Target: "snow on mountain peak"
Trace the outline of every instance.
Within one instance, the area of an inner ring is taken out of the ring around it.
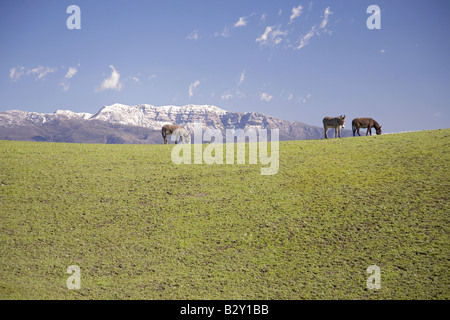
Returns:
[[[176,123],[180,124],[198,121],[204,121],[205,118],[209,118],[209,122],[219,125],[220,119],[219,117],[227,113],[227,111],[212,105],[194,105],[176,106],[172,105],[160,106],[155,106],[147,104],[143,104],[131,106],[118,103],[109,106],[105,106],[90,118],[90,120],[101,120],[116,124],[137,126],[146,127],[154,129],[161,129],[163,125]]]
[[[215,106],[211,105],[191,105],[179,106],[171,105],[159,106],[155,106],[148,104],[143,104],[131,106],[118,103],[115,103],[109,106],[105,106],[98,112],[109,112],[113,111],[118,112],[130,112],[144,110],[152,110],[160,112],[187,112],[191,111],[202,112],[213,112],[219,114],[223,114],[227,113],[227,111]]]
[[[92,117],[92,114],[90,113],[76,113],[72,111],[68,110],[58,110],[53,114],[57,115],[61,115],[71,119],[75,118],[79,118],[87,120],[88,119]]]

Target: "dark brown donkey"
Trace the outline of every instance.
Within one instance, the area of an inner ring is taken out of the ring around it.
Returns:
[[[376,132],[377,135],[381,135],[382,131],[381,130],[381,126],[374,119],[370,118],[354,118],[352,122],[353,136],[355,136],[355,132],[357,132],[360,137],[360,128],[367,128],[366,136],[370,133],[371,136],[372,134],[371,128],[375,128]]]

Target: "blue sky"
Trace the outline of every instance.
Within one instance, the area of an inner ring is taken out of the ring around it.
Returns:
[[[447,128],[450,108],[450,1],[378,0],[286,1],[237,0],[121,1],[47,0],[43,1],[1,0],[0,8],[0,111],[12,109],[41,112],[53,112],[60,109],[94,113],[102,106],[115,103],[165,105],[210,104],[232,111],[244,112],[257,111],[283,119],[319,125],[323,117],[345,114],[349,118],[368,116],[376,119],[386,132]],[[72,3],[81,9],[81,30],[68,30],[66,22],[70,15],[65,11]],[[365,24],[370,15],[365,12],[372,3],[381,8],[381,29],[369,30]]]

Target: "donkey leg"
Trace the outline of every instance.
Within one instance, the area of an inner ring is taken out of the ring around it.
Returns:
[[[338,130],[339,138],[341,138],[341,127],[339,127]]]
[[[338,138],[338,129],[339,128],[335,127],[335,138]]]
[[[328,128],[324,127],[325,137],[325,139],[328,139],[327,134]]]

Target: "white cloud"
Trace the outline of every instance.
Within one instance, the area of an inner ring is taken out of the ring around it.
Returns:
[[[200,81],[198,80],[194,82],[189,85],[189,97],[192,97],[194,95],[194,91],[198,86],[200,83]]]
[[[25,68],[22,66],[18,66],[17,68],[15,67],[10,69],[10,71],[9,75],[10,79],[14,81],[18,81],[25,73]]]
[[[297,18],[301,15],[303,7],[300,5],[297,7],[293,7],[292,10],[292,15],[291,13],[289,24],[293,22],[293,20]]]
[[[188,40],[198,40],[200,38],[199,33],[198,35],[199,30],[195,30],[191,32],[186,38]]]
[[[40,79],[44,78],[47,74],[55,72],[57,69],[57,67],[52,68],[47,66],[48,67],[42,66],[38,66],[37,68],[31,69],[27,71],[27,75],[32,74],[37,75],[37,78],[35,79]]]
[[[288,101],[291,101],[293,99],[293,95],[291,92],[287,98]]]
[[[268,102],[272,100],[273,98],[273,96],[265,92],[263,92],[262,94],[261,92],[260,99],[262,101],[266,101]]]
[[[282,13],[282,9],[279,9],[278,14],[280,17]]]
[[[287,35],[287,31],[281,31],[280,26],[274,27],[276,26],[266,26],[266,28],[264,32],[260,37],[256,39],[256,42],[260,42],[261,45],[264,45],[275,46],[281,43],[284,37]]]
[[[71,79],[78,71],[78,69],[76,68],[80,66],[80,64],[78,64],[77,67],[73,67],[69,67],[69,68],[66,74],[63,79],[58,85],[61,87],[63,91],[68,91],[70,87],[69,79]]]
[[[257,42],[261,42],[260,41],[264,43],[265,42],[267,42],[269,33],[272,31],[272,27],[271,26],[267,26],[264,33],[258,38],[256,40]]]
[[[137,83],[141,82],[140,81],[140,79],[135,76],[129,76],[129,79],[133,80]]]
[[[75,67],[70,67],[67,72],[65,76],[66,79],[71,79],[78,71],[79,70]]]
[[[238,21],[234,24],[234,27],[245,27],[247,24],[246,17],[240,17]]]
[[[96,89],[96,92],[100,92],[109,89],[119,91],[122,89],[122,84],[120,81],[120,75],[113,65],[108,66],[112,69],[111,75],[108,78],[104,79],[100,86]]]
[[[320,29],[324,29],[327,25],[328,23],[329,15],[333,14],[334,13],[330,11],[330,7],[325,8],[324,17],[320,25]]]

